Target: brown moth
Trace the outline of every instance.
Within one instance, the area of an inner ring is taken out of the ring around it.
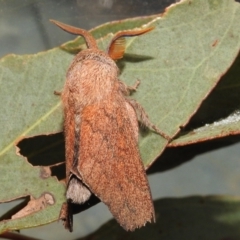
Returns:
[[[149,120],[142,107],[134,100],[127,98],[131,91],[136,89],[138,83],[132,87],[128,87],[118,79],[119,70],[114,60],[122,58],[125,50],[125,44],[124,37],[140,35],[152,31],[152,27],[139,30],[118,32],[113,38],[106,53],[98,49],[96,41],[87,31],[64,24],[51,19],[51,21],[67,32],[81,36],[85,39],[88,49],[80,51],[75,57],[67,72],[67,79],[61,94],[65,118],[64,122],[66,163],[66,178],[67,188],[66,195],[68,202],[82,204],[88,200],[93,192],[102,202],[107,205],[112,214],[124,229],[131,230],[144,226],[147,222],[155,222],[155,214],[150,189],[138,148],[138,115],[145,125],[152,128],[167,139],[168,137],[154,126]],[[71,230],[73,226],[71,222],[64,225]],[[65,204],[63,211],[68,211]]]

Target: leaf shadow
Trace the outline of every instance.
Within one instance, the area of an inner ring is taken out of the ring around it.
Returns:
[[[10,209],[7,210],[4,214],[0,216],[0,221],[2,221],[11,219],[12,215],[16,214],[18,212],[27,205],[30,200],[30,196],[25,196],[27,197],[22,197],[15,199],[14,200],[7,203],[3,203],[5,204],[5,208],[8,208],[8,204],[11,204],[12,207],[12,203],[17,202],[15,206],[10,208]],[[19,204],[19,200],[23,200],[20,202]]]
[[[197,156],[201,154],[222,148],[236,144],[240,142],[240,135],[235,135],[237,136],[231,136],[219,139],[209,141],[196,144],[178,147],[170,147],[165,150],[161,156],[157,158],[157,159],[147,171],[148,174],[152,174],[154,173],[167,171],[177,167],[183,164],[192,160]]]
[[[20,149],[19,153],[27,158],[28,162],[34,166],[48,166],[53,169],[52,175],[56,176],[60,180],[65,178],[65,168],[64,164],[62,164],[65,160],[64,139],[63,132],[47,135],[41,135],[23,139],[16,145]]]
[[[128,62],[135,63],[151,60],[154,58],[151,56],[146,56],[134,54],[130,54],[126,53],[123,58],[118,61],[117,60],[117,65],[120,71],[120,73],[122,73],[125,67],[127,61]]]

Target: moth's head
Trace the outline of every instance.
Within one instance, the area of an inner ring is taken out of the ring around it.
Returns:
[[[151,27],[143,29],[131,30],[121,31],[115,34],[111,41],[107,50],[107,53],[110,58],[114,60],[117,60],[122,58],[125,52],[126,46],[125,36],[126,37],[131,37],[141,35],[153,30],[154,27]],[[96,50],[100,51],[98,48],[96,40],[93,37],[90,33],[83,29],[64,24],[55,20],[49,20],[58,26],[65,31],[75,35],[79,35],[83,37],[85,39],[88,49]]]
[[[88,48],[83,50],[77,54],[73,61],[73,64],[80,63],[80,61],[83,65],[83,62],[87,63],[88,61],[88,64],[90,59],[91,63],[91,67],[93,67],[94,64],[97,64],[98,67],[101,67],[108,68],[109,65],[110,69],[114,69],[115,68],[118,73],[118,68],[115,61],[111,58],[109,56],[107,53],[101,50],[97,49]],[[106,66],[104,67],[104,65],[108,65]]]

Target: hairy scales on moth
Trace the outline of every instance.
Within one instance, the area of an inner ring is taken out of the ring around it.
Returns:
[[[68,33],[82,36],[85,39],[88,49],[79,52],[75,57],[68,70],[66,82],[61,95],[64,111],[64,125],[66,160],[66,181],[67,187],[66,196],[69,203],[82,204],[88,200],[93,192],[102,202],[107,205],[112,214],[124,229],[132,231],[136,228],[143,226],[148,222],[155,221],[155,214],[150,189],[138,148],[138,136],[139,132],[138,121],[138,115],[143,124],[153,129],[165,138],[169,140],[167,136],[151,123],[143,108],[134,100],[127,97],[131,91],[136,90],[139,81],[132,87],[128,87],[118,79],[119,70],[114,60],[122,58],[125,50],[125,37],[137,36],[151,31],[153,27],[135,30],[118,32],[113,38],[106,53],[98,49],[96,41],[86,30],[70,26],[51,19],[51,21]],[[61,211],[60,218],[66,218],[65,227],[72,229],[72,217],[66,204]]]

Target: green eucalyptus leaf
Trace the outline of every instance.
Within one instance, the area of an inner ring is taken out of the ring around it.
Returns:
[[[173,146],[173,147],[186,145],[229,136],[236,135],[240,133],[240,119],[239,115],[240,107],[239,99],[240,93],[240,83],[239,79],[240,73],[240,53],[234,63],[226,74],[222,77],[220,82],[206,100],[205,100],[196,114],[191,120],[189,124],[186,126],[186,130],[180,132],[180,134],[167,146]]]

